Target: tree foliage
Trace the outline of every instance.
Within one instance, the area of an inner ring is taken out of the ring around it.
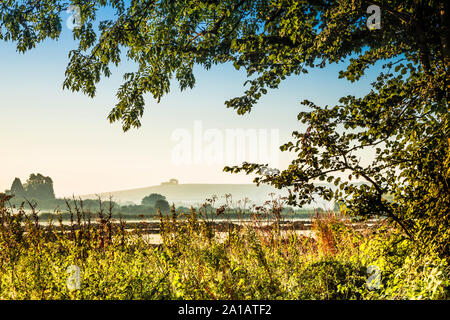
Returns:
[[[31,174],[24,185],[22,185],[21,180],[16,177],[12,184],[11,190],[7,190],[6,193],[17,197],[16,200],[21,201],[25,198],[29,200],[36,200],[51,201],[56,200],[54,190],[53,183],[52,179],[41,174],[37,173],[38,174]]]
[[[10,191],[11,194],[18,196],[24,196],[25,194],[25,189],[24,189],[20,179],[16,177],[12,184]]]
[[[119,64],[124,57],[137,63],[137,70],[124,74],[124,82],[117,92],[118,102],[109,115],[110,122],[121,121],[124,130],[139,126],[144,110],[144,94],[150,94],[157,101],[170,91],[171,81],[175,79],[182,90],[195,86],[194,65],[208,69],[215,64],[233,63],[236,69],[244,68],[248,77],[244,94],[225,101],[227,107],[235,109],[240,114],[247,113],[269,89],[276,89],[284,79],[335,63],[347,62],[339,77],[357,82],[371,66],[382,63],[383,68],[368,94],[362,97],[343,96],[335,106],[319,106],[309,100],[302,103],[309,109],[298,115],[306,130],[293,132],[294,140],[284,145],[282,150],[296,153],[297,157],[288,168],[276,176],[260,176],[254,181],[291,189],[290,204],[304,205],[311,202],[316,194],[345,203],[347,211],[366,216],[379,215],[388,217],[401,226],[407,236],[419,242],[436,245],[440,252],[449,253],[450,176],[448,87],[449,43],[448,6],[447,1],[427,0],[402,1],[398,0],[365,1],[361,0],[333,1],[309,0],[238,0],[130,1],[85,0],[72,2],[81,8],[81,27],[72,31],[79,47],[70,52],[64,87],[93,97],[99,80],[110,75],[110,66]],[[19,52],[24,52],[46,38],[57,38],[61,32],[60,12],[71,3],[64,1],[17,1],[5,0],[0,5],[1,39],[16,41]],[[373,4],[378,5],[382,12],[381,29],[369,30],[366,25],[367,18],[366,9]],[[98,31],[94,30],[94,22],[100,8],[111,6],[117,15],[115,19],[100,22]],[[240,167],[225,168],[231,172],[261,173],[261,165],[246,163]],[[359,158],[370,150],[375,153],[373,162],[363,165]],[[315,183],[321,179],[336,184],[337,190]],[[351,179],[364,179],[368,184],[351,184]],[[387,193],[392,197],[392,202],[383,198]]]
[[[157,200],[154,206],[154,208],[161,211],[162,212],[169,212],[170,208],[170,205],[167,200],[163,199],[158,199],[160,200]]]
[[[54,200],[55,198],[53,183],[52,179],[50,177],[46,177],[39,173],[37,174],[31,174],[26,183],[24,187],[26,192],[25,191],[25,196],[31,199]]]
[[[154,193],[153,193],[148,196],[144,197],[141,202],[141,205],[145,206],[154,207],[159,199],[160,200],[166,201],[166,197],[160,194]]]

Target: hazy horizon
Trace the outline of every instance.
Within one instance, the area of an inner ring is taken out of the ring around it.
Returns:
[[[197,84],[194,89],[181,92],[175,84],[170,92],[158,105],[150,96],[146,95],[146,108],[141,128],[123,134],[120,124],[110,124],[107,115],[116,102],[115,94],[122,81],[122,74],[134,69],[134,65],[126,61],[118,68],[113,68],[111,78],[100,81],[95,99],[62,89],[68,50],[76,48],[70,30],[64,30],[59,42],[47,41],[24,55],[17,54],[13,43],[0,42],[0,68],[6,76],[0,79],[2,117],[9,120],[0,127],[3,154],[0,175],[0,192],[10,188],[14,178],[19,177],[24,183],[31,173],[40,173],[53,179],[57,198],[74,194],[89,194],[151,186],[175,177],[182,183],[199,183],[242,184],[252,183],[253,177],[242,174],[231,174],[222,172],[224,165],[238,165],[238,162],[211,163],[200,161],[189,163],[174,163],[172,154],[177,143],[173,141],[174,132],[182,130],[193,133],[196,121],[201,121],[204,129],[223,134],[228,130],[248,129],[269,131],[275,129],[279,130],[280,145],[290,140],[291,132],[302,128],[296,120],[297,114],[304,109],[299,102],[308,99],[318,104],[334,105],[339,97],[348,94],[361,95],[368,91],[369,85],[379,68],[374,68],[357,83],[353,84],[338,78],[339,64],[330,66],[325,70],[314,70],[309,74],[289,78],[276,90],[272,90],[261,100],[250,114],[239,116],[234,110],[225,108],[224,101],[244,93],[245,74],[236,70],[229,64],[214,67],[208,71],[196,67]],[[281,169],[286,168],[293,156],[279,152],[277,166]]]

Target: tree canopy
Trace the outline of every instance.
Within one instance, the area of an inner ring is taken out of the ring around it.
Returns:
[[[343,96],[335,106],[320,106],[310,101],[302,102],[309,110],[299,114],[299,120],[306,126],[306,130],[293,132],[294,141],[285,144],[281,150],[294,152],[297,156],[290,166],[278,175],[256,177],[256,183],[268,183],[291,191],[290,204],[303,205],[312,201],[315,194],[344,203],[348,211],[367,216],[378,215],[387,216],[401,226],[408,237],[416,241],[436,244],[441,252],[449,253],[450,172],[448,91],[449,87],[449,25],[447,1],[425,0],[404,1],[396,0],[363,1],[283,0],[208,0],[160,1],[136,0],[132,2],[99,0],[73,1],[17,1],[5,0],[0,5],[1,39],[16,41],[19,52],[25,52],[46,38],[58,38],[61,32],[61,13],[70,3],[80,7],[80,27],[73,30],[73,36],[78,42],[78,48],[70,52],[64,87],[94,97],[99,79],[111,75],[110,66],[119,64],[125,56],[137,64],[137,70],[124,74],[124,82],[117,92],[118,101],[109,115],[110,122],[121,121],[124,130],[140,126],[145,104],[144,95],[151,94],[156,101],[169,92],[172,80],[176,80],[182,90],[195,86],[194,65],[209,69],[214,64],[231,63],[238,69],[243,68],[247,74],[246,88],[242,96],[230,98],[225,104],[240,114],[248,113],[268,90],[277,88],[287,77],[309,72],[315,68],[324,68],[330,64],[345,62],[346,66],[340,73],[341,78],[357,82],[374,64],[383,63],[383,70],[373,83],[371,91],[363,97]],[[375,4],[381,9],[381,29],[369,29],[366,24],[368,16],[366,9]],[[98,10],[106,6],[113,7],[116,18],[100,22],[98,31],[93,29]],[[239,167],[225,168],[231,172],[261,173],[261,164],[246,163]],[[359,156],[372,149],[376,155],[369,165],[362,166]],[[337,190],[316,184],[319,179],[336,184]],[[351,185],[353,178],[363,178],[368,184]],[[348,173],[348,179],[342,179],[336,172]],[[392,202],[383,198],[387,193],[392,197]]]
[[[148,196],[144,197],[141,202],[141,205],[145,206],[154,207],[159,200],[166,201],[166,197],[160,194],[154,193],[153,193]]]
[[[22,184],[20,179],[16,177],[12,184],[10,191],[11,194],[18,196],[24,196],[26,191],[25,190]]]
[[[243,96],[230,99],[225,104],[242,114],[250,111],[252,107],[267,90],[277,88],[280,82],[290,75],[308,72],[308,68],[322,67],[359,54],[359,59],[353,59],[342,76],[354,81],[363,75],[365,70],[379,60],[403,57],[416,66],[420,64],[424,69],[427,92],[443,100],[447,89],[442,84],[446,76],[443,63],[448,63],[448,13],[446,1],[316,1],[290,0],[262,1],[238,0],[216,1],[207,0],[163,1],[146,0],[124,1],[90,0],[69,2],[60,0],[22,1],[3,0],[0,9],[1,39],[16,42],[18,51],[25,52],[47,38],[58,39],[62,29],[61,13],[73,4],[80,9],[80,27],[73,30],[73,36],[78,42],[78,48],[70,52],[64,87],[94,96],[97,84],[103,76],[110,76],[110,66],[119,64],[125,56],[137,64],[137,70],[125,74],[123,84],[117,92],[118,102],[109,115],[110,121],[122,121],[124,130],[139,126],[144,109],[144,93],[150,93],[158,102],[170,89],[170,82],[175,79],[182,89],[191,88],[195,85],[194,64],[208,69],[215,64],[232,62],[237,69],[244,68],[249,78],[248,87]],[[382,10],[382,29],[370,31],[366,25],[368,6],[377,4]],[[96,31],[94,27],[99,10],[108,6],[114,10],[115,19],[100,21]],[[407,72],[408,66],[396,70]]]
[[[7,190],[7,193],[20,198],[34,199],[45,200],[56,200],[55,196],[52,178],[44,176],[39,173],[37,174],[31,174],[23,186],[19,178],[15,178],[11,187],[11,190]]]
[[[157,200],[154,206],[155,209],[159,210],[164,213],[164,212],[168,212],[170,209],[170,205],[167,200],[160,199],[158,200]]]
[[[28,197],[33,199],[54,200],[55,198],[54,190],[53,186],[53,182],[51,178],[38,173],[39,174],[31,174],[26,183],[25,186],[26,193],[24,194]]]

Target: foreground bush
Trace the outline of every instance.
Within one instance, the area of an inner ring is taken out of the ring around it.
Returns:
[[[429,254],[416,258],[412,254],[413,244],[403,241],[398,242],[398,235],[388,228],[373,235],[367,228],[357,231],[349,221],[335,216],[315,217],[313,226],[315,237],[306,237],[293,230],[283,230],[278,223],[261,227],[261,221],[256,220],[249,226],[224,225],[220,233],[214,225],[196,217],[195,210],[181,220],[173,211],[172,217],[160,217],[161,245],[151,244],[144,228],[131,229],[122,221],[114,224],[109,213],[100,213],[99,221],[92,221],[82,212],[76,212],[70,225],[49,223],[46,227],[39,223],[38,215],[2,208],[0,214],[0,299],[386,299],[448,299],[448,265],[446,260]],[[367,284],[369,266],[376,266],[381,272],[380,285],[370,289]],[[70,272],[74,267],[80,270],[79,289],[72,285],[77,281]]]

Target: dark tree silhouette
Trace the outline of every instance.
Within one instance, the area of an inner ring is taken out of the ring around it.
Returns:
[[[9,193],[16,196],[25,196],[25,190],[19,178],[15,178],[15,179],[13,182]]]
[[[155,209],[158,209],[162,211],[160,212],[168,212],[170,210],[170,206],[167,200],[160,199],[158,200],[157,200],[155,205]]]
[[[166,197],[160,194],[154,193],[153,193],[148,196],[144,197],[141,202],[141,205],[151,207],[155,207],[156,204],[158,200],[162,200],[167,202],[166,199]]]
[[[46,177],[39,173],[37,174],[31,174],[25,185],[26,192],[26,196],[32,199],[54,200],[55,198],[53,183],[52,179],[50,177]]]

